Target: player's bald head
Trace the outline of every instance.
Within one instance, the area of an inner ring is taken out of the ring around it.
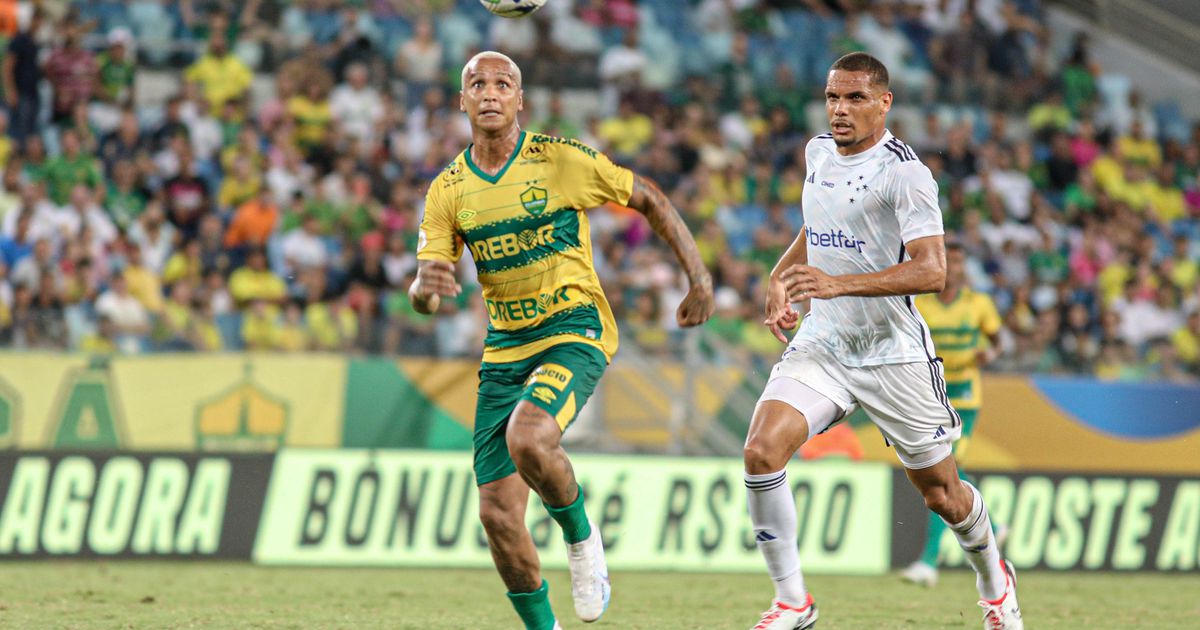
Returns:
[[[521,70],[513,60],[504,54],[494,51],[483,51],[472,57],[464,66],[461,76],[461,85],[465,87],[470,76],[480,71],[481,63],[493,70],[498,66],[507,66],[507,70],[500,70],[510,75],[518,88],[522,87],[522,79]]]

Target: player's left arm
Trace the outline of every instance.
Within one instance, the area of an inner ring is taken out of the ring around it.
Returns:
[[[691,288],[677,310],[677,321],[682,327],[700,325],[709,318],[715,309],[714,296],[711,276],[703,262],[696,243],[678,211],[656,183],[646,177],[634,174],[632,193],[626,205],[644,215],[655,232],[668,243],[683,267]]]
[[[690,289],[677,310],[677,321],[682,326],[696,326],[706,321],[715,309],[714,296],[711,277],[703,262],[694,239],[676,208],[653,181],[614,164],[604,154],[574,143],[556,145],[553,159],[560,181],[564,182],[564,197],[576,208],[594,208],[610,201],[632,208],[645,216],[653,230],[670,245],[689,279]]]
[[[900,227],[900,235],[909,258],[879,272],[833,276],[809,265],[796,265],[786,270],[782,276],[787,284],[789,299],[796,301],[813,298],[828,299],[843,296],[873,297],[900,296],[938,292],[944,288],[946,272],[942,217],[938,199],[937,185],[928,168],[916,160],[894,165],[882,192],[886,200],[891,203]]]
[[[994,303],[987,294],[980,293],[975,295],[980,312],[979,328],[988,341],[986,347],[979,349],[976,355],[978,365],[982,367],[998,358],[1000,353],[1000,332],[1002,325],[1002,320]]]

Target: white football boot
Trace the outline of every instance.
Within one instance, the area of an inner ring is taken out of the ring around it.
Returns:
[[[772,605],[762,616],[760,620],[751,630],[807,630],[814,627],[818,619],[818,611],[813,601],[811,594],[809,594],[805,605],[799,608],[791,606],[777,600],[773,601]]]
[[[576,614],[583,622],[593,622],[599,619],[608,607],[611,595],[611,588],[599,526],[591,522],[591,535],[582,542],[567,545],[572,592]]]
[[[1024,630],[1023,622],[1016,594],[1016,587],[1015,572],[1010,562],[1003,561],[1006,577],[1006,586],[1004,594],[998,599],[993,601],[981,600],[978,604],[984,609],[983,624],[984,630]]]
[[[900,577],[905,581],[930,588],[934,587],[937,583],[939,570],[919,560],[914,562],[900,572]]]

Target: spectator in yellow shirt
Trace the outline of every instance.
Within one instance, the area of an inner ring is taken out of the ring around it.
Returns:
[[[244,155],[239,155],[234,159],[232,169],[222,182],[218,194],[219,207],[223,210],[234,208],[252,199],[263,186],[262,178],[253,165],[249,157]]]
[[[1059,131],[1065,131],[1069,129],[1072,123],[1072,116],[1070,111],[1064,104],[1062,94],[1056,90],[1049,94],[1047,99],[1034,105],[1029,111],[1027,121],[1029,128],[1036,132]]]
[[[244,344],[247,350],[256,350],[260,351],[273,350],[277,347],[280,339],[281,328],[278,321],[278,310],[264,300],[255,299],[243,317],[241,331]]]
[[[307,83],[303,93],[292,97],[286,103],[286,113],[295,125],[295,138],[301,150],[307,155],[325,143],[333,116],[328,95],[328,86],[323,82],[314,80]]]
[[[344,300],[335,300],[330,302],[313,302],[306,307],[305,318],[316,347],[321,350],[342,351],[351,349],[358,333],[358,319],[355,313],[345,305]]]
[[[135,245],[127,248],[128,264],[124,271],[129,293],[150,313],[156,315],[162,312],[163,306],[163,299],[162,286],[159,278],[155,271],[144,264],[141,249]]]
[[[309,348],[310,336],[303,320],[303,311],[296,302],[288,302],[284,312],[284,320],[281,327],[277,345],[280,350],[287,352],[302,352]]]
[[[192,349],[188,338],[192,327],[192,284],[185,282],[178,282],[171,289],[170,297],[163,307],[162,315],[158,320],[154,338],[160,344],[164,344],[170,349]]]
[[[1192,373],[1200,375],[1200,310],[1195,310],[1188,317],[1186,325],[1175,331],[1170,338],[1180,361],[1184,363]]]
[[[1186,216],[1187,212],[1185,200],[1183,193],[1175,183],[1175,167],[1171,164],[1161,164],[1157,170],[1156,186],[1148,189],[1151,213],[1157,220],[1165,224],[1169,224]]]
[[[224,32],[216,31],[211,34],[208,52],[185,70],[185,80],[200,83],[214,115],[219,113],[227,101],[240,98],[248,91],[253,79],[252,71],[235,56],[228,54],[228,43]]]
[[[193,310],[192,325],[190,336],[193,347],[198,351],[207,351],[211,352],[223,350],[224,345],[220,331],[215,322],[212,303],[208,301],[202,301],[200,306]]]
[[[100,314],[98,319],[96,332],[84,336],[80,342],[80,351],[89,354],[113,354],[117,352],[116,338],[117,330],[112,320],[108,315]]]
[[[1173,284],[1185,294],[1190,294],[1200,279],[1200,262],[1191,251],[1191,242],[1188,234],[1178,234],[1174,237],[1173,246],[1173,255],[1164,261],[1164,271]]]
[[[286,287],[283,281],[268,268],[265,252],[260,249],[254,249],[249,253],[245,266],[239,268],[230,276],[229,285],[229,292],[238,306],[245,306],[255,300],[261,300],[271,303],[277,303],[285,297]]]
[[[201,282],[203,271],[203,262],[201,258],[201,246],[199,240],[191,239],[186,242],[181,249],[172,254],[165,264],[162,276],[162,281],[167,287],[181,281],[187,281],[197,285]]]
[[[611,149],[614,154],[621,158],[631,158],[641,153],[649,144],[653,137],[654,132],[653,123],[649,117],[636,111],[632,102],[628,100],[623,100],[619,107],[617,115],[601,122],[598,131],[598,135]]]
[[[1126,161],[1152,167],[1158,167],[1162,162],[1162,152],[1158,142],[1145,136],[1143,125],[1139,119],[1135,118],[1132,122],[1129,135],[1120,138],[1117,143],[1122,157]]]

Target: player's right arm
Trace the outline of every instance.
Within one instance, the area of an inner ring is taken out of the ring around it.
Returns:
[[[424,214],[420,227],[417,252],[418,264],[417,276],[408,291],[410,301],[415,311],[424,314],[431,314],[437,310],[442,296],[451,297],[459,295],[462,290],[455,277],[455,264],[462,254],[463,243],[454,226],[454,208],[440,192],[442,185],[440,176],[432,182],[427,193]]]
[[[794,329],[799,320],[799,313],[793,309],[788,298],[787,284],[783,276],[784,271],[795,265],[807,265],[807,240],[805,227],[802,226],[797,237],[781,257],[769,276],[765,307],[765,318],[763,323],[768,327],[777,339],[784,343],[789,342],[782,331]]]

